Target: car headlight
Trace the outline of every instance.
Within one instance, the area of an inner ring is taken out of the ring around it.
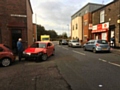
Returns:
[[[31,55],[31,53],[27,53],[25,54]]]
[[[24,54],[25,54],[24,50],[23,53]]]

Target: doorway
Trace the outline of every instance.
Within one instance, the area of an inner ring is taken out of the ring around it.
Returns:
[[[13,29],[11,30],[12,34],[12,50],[13,50],[16,55],[17,53],[17,44],[18,38],[21,38],[22,36],[22,34],[21,29]]]

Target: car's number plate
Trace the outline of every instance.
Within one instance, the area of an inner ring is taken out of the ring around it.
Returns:
[[[102,48],[102,50],[107,50],[107,48]]]

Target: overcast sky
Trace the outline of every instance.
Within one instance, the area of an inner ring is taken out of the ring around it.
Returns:
[[[63,33],[64,32],[65,32],[70,35],[70,30],[71,16],[80,9],[88,3],[91,2],[89,3],[105,4],[109,3],[110,2],[114,0],[30,0],[31,2],[32,7],[33,11],[33,23],[36,23],[41,25],[45,27],[46,30],[55,30],[58,34],[58,35]]]

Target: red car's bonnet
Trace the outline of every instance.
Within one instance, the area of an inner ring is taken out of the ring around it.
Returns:
[[[44,48],[28,48],[24,51],[27,53],[36,53],[44,51]]]

